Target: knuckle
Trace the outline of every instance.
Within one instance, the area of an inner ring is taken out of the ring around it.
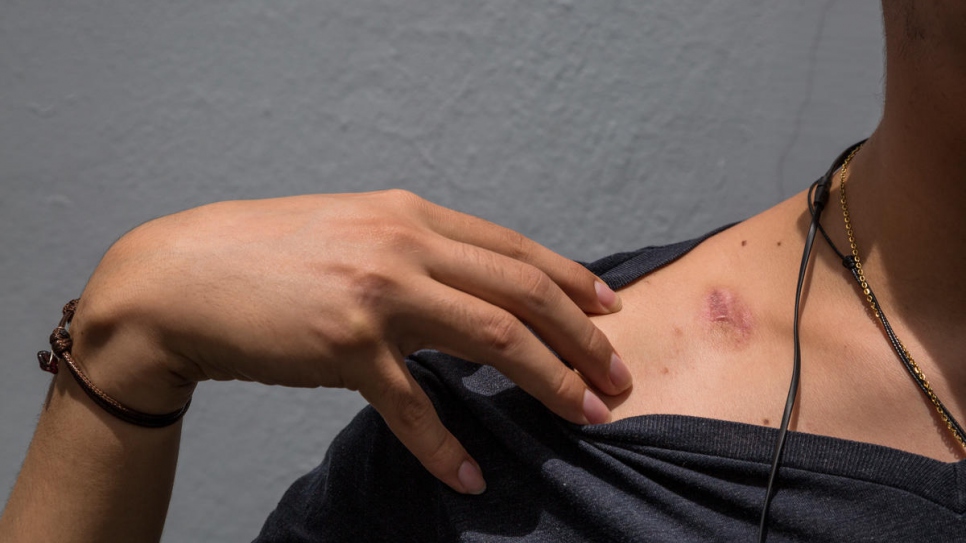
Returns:
[[[609,341],[601,330],[589,322],[584,331],[579,337],[582,341],[581,345],[596,357],[603,361],[605,360],[609,362],[610,353],[613,351]]]
[[[392,277],[375,269],[357,270],[338,285],[340,306],[337,310],[327,309],[320,309],[311,321],[311,329],[321,345],[329,345],[342,354],[353,352],[359,354],[361,350],[372,348],[383,343],[388,324],[392,315],[393,301],[400,286]]]
[[[322,345],[330,345],[341,354],[348,352],[358,352],[378,345],[381,337],[381,327],[368,311],[356,307],[343,312],[338,319],[326,317],[317,319],[314,327],[316,336]]]
[[[504,312],[500,312],[488,319],[482,326],[482,334],[489,347],[493,350],[499,353],[506,353],[512,351],[520,344],[522,337],[520,329],[522,326],[514,317],[509,314]]]
[[[502,230],[503,240],[507,256],[522,261],[528,261],[532,254],[532,249],[530,240],[515,230],[503,228]]]
[[[393,418],[402,432],[419,437],[425,437],[426,428],[433,419],[434,411],[429,401],[410,391],[391,391],[390,407],[393,411]]]
[[[453,455],[451,448],[447,446],[448,442],[448,434],[443,431],[431,436],[421,436],[428,440],[423,445],[422,450],[419,456],[422,464],[431,470],[443,470],[451,463],[451,459]]]
[[[590,292],[594,292],[593,288],[593,284],[596,278],[586,267],[574,261],[564,258],[558,269],[566,282],[571,285],[576,286],[586,285],[590,290]]]
[[[507,268],[500,265],[500,258],[494,254],[488,252],[470,244],[461,243],[456,245],[452,248],[454,260],[460,262],[469,269],[474,269],[487,276],[502,279],[506,278],[507,273]]]
[[[519,281],[524,293],[524,302],[529,309],[538,313],[544,313],[549,307],[551,303],[551,299],[554,292],[555,284],[548,275],[535,268],[531,268],[523,273]]]
[[[420,233],[416,228],[402,220],[393,220],[379,223],[375,225],[367,225],[368,235],[382,247],[395,253],[402,253],[418,247],[421,239]]]
[[[370,264],[360,269],[353,275],[349,286],[355,307],[373,310],[386,307],[387,301],[395,295],[399,286],[397,280],[392,272],[380,266]]]
[[[395,188],[382,191],[381,194],[390,201],[393,205],[411,207],[418,207],[422,205],[424,200],[413,192],[403,189]]]
[[[569,370],[566,369],[562,369],[554,373],[550,385],[555,398],[568,398],[572,395],[575,388],[574,385],[574,379],[576,379],[576,374]]]

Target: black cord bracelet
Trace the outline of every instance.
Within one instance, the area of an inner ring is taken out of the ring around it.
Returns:
[[[190,399],[183,407],[176,411],[160,415],[144,413],[130,408],[111,397],[96,386],[83,371],[72,357],[71,351],[73,344],[68,328],[79,300],[74,298],[63,307],[63,315],[58,325],[50,335],[51,351],[38,351],[38,361],[42,370],[55,374],[59,372],[59,362],[63,361],[72,375],[87,395],[100,407],[113,416],[128,423],[143,427],[158,428],[169,426],[180,420],[187,411],[191,403]]]

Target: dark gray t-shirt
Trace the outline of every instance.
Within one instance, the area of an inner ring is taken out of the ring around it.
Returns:
[[[333,443],[321,465],[291,485],[256,541],[263,542],[478,541],[555,543],[577,541],[756,541],[758,520],[777,430],[759,426],[678,415],[645,415],[604,425],[576,426],[557,417],[491,367],[477,365],[436,352],[424,351],[410,357],[409,367],[435,404],[443,421],[480,464],[489,486],[482,496],[459,495],[433,478],[390,432],[376,411],[366,407]],[[792,432],[788,438],[776,494],[770,510],[768,541],[966,541],[966,462],[947,463],[885,447],[822,436]],[[588,266],[615,289],[685,254],[702,239],[611,256]]]

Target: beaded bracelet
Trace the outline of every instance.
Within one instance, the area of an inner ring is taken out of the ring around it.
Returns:
[[[41,369],[56,375],[59,369],[58,361],[63,361],[75,379],[84,391],[96,404],[115,417],[132,424],[144,427],[159,428],[174,424],[184,416],[191,403],[190,399],[183,407],[176,411],[159,415],[143,413],[127,407],[104,392],[95,385],[77,364],[71,354],[72,338],[68,330],[79,300],[74,298],[63,307],[63,316],[58,325],[51,334],[50,339],[51,351],[38,351],[38,359]]]

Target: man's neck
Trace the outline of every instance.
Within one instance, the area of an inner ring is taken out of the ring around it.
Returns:
[[[869,280],[886,308],[892,307],[910,319],[926,322],[960,325],[966,324],[966,239],[966,106],[966,50],[931,46],[928,50],[910,50],[906,43],[904,52],[890,51],[887,69],[886,100],[882,122],[849,167],[848,202],[855,229],[855,235]],[[843,229],[840,211],[832,207],[826,223],[831,228]],[[897,49],[901,46],[893,40],[887,47]]]

